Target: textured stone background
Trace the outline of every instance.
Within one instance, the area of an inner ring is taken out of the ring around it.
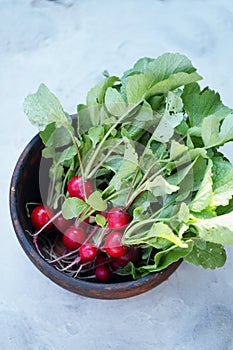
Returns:
[[[13,168],[23,148],[37,131],[29,123],[22,110],[23,99],[30,92],[34,92],[42,81],[58,96],[67,112],[74,113],[78,102],[83,102],[88,89],[98,82],[104,69],[108,69],[110,73],[120,74],[142,56],[155,57],[166,51],[179,52],[188,55],[205,79],[203,84],[219,91],[225,103],[232,106],[233,77],[232,73],[233,51],[233,2],[229,0],[136,0],[103,1],[89,0],[81,1],[63,0],[57,1],[35,0],[0,0],[0,92],[1,128],[0,147],[1,151],[0,210],[1,283],[0,294],[0,350],[92,350],[97,349],[129,350],[133,349],[148,350],[162,349],[167,350],[233,350],[233,279],[232,275],[233,261],[233,248],[228,250],[228,261],[224,267],[215,271],[206,271],[184,263],[170,279],[155,289],[141,296],[121,301],[105,301],[89,299],[71,294],[52,283],[34,268],[20,247],[16,239],[10,220],[8,205],[8,189]],[[223,150],[233,160],[231,143]]]

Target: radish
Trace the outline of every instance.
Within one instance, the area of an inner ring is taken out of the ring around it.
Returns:
[[[97,257],[95,261],[95,266],[98,267],[96,266],[107,264],[109,262],[109,258],[105,255],[101,255],[97,256]]]
[[[72,221],[70,220],[66,220],[63,216],[62,214],[58,216],[54,221],[54,225],[60,232],[64,232],[70,225],[71,227]]]
[[[76,176],[72,177],[68,184],[67,188],[69,193],[70,197],[76,197],[82,200],[84,200],[90,196],[90,194],[94,192],[94,186],[92,182],[93,181],[88,181],[84,180],[81,176]]]
[[[121,242],[123,234],[121,232],[117,231],[112,231],[107,237],[105,241],[104,248],[108,255],[115,258],[118,258],[125,254],[127,254],[126,253],[128,249],[125,245],[124,247]]]
[[[124,210],[120,208],[112,208],[108,213],[107,217],[108,225],[109,228],[118,230],[124,228],[131,220],[131,219],[128,213]]]
[[[116,258],[115,262],[121,267],[127,266],[126,265],[130,262],[134,262],[138,260],[140,255],[139,250],[139,249],[133,246],[130,246],[125,254],[117,258]]]
[[[85,243],[87,244],[83,244],[80,248],[80,251],[79,251],[81,262],[86,262],[94,260],[97,255],[98,251],[96,247],[89,243]]]
[[[112,273],[111,272],[108,266],[106,265],[101,265],[103,266],[98,266],[95,270],[95,275],[98,280],[102,282],[107,282],[110,278]]]
[[[63,243],[68,249],[73,250],[74,250],[80,247],[85,240],[86,236],[86,234],[84,230],[81,227],[71,226],[64,232],[63,239]]]
[[[31,220],[32,224],[36,230],[39,230],[43,228],[51,219],[54,215],[53,211],[47,207],[42,205],[39,205],[34,208],[31,214]],[[53,225],[53,224],[51,221],[44,229],[44,231],[46,231],[50,229]]]

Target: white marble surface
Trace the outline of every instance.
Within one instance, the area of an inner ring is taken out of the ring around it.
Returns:
[[[8,206],[8,189],[13,168],[23,148],[37,131],[28,122],[22,111],[22,100],[28,93],[36,90],[40,82],[45,82],[58,96],[68,112],[73,113],[78,102],[84,101],[87,90],[99,80],[102,71],[106,69],[115,74],[120,74],[142,56],[156,56],[166,51],[181,52],[188,55],[205,79],[203,83],[219,91],[225,103],[233,107],[233,78],[232,73],[233,51],[233,2],[229,0],[136,0],[103,1],[89,0],[82,1],[62,0],[55,2],[43,0],[0,0],[0,81],[1,135],[0,139],[1,159],[0,203],[1,232],[0,236],[1,256],[0,319],[0,350],[88,350],[101,349],[124,350],[138,349],[143,350],[161,349],[166,350],[233,350],[233,248],[227,249],[228,259],[224,267],[215,271],[206,271],[184,263],[170,279],[155,289],[143,295],[129,299],[116,301],[104,301],[84,298],[65,291],[48,280],[31,264],[19,245],[11,224]],[[232,145],[228,145],[224,150],[233,161]]]

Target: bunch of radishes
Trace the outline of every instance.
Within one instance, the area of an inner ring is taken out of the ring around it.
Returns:
[[[90,224],[88,217],[83,221],[76,220],[75,222],[67,220],[63,217],[61,212],[56,214],[52,209],[44,205],[38,205],[31,211],[31,222],[36,231],[34,235],[34,243],[37,249],[41,253],[37,244],[37,239],[40,233],[42,235],[46,232],[53,230],[59,231],[62,235],[63,252],[59,251],[60,256],[53,255],[54,259],[50,259],[51,264],[72,257],[62,270],[65,271],[72,269],[77,272],[75,276],[79,276],[79,272],[84,272],[91,271],[93,276],[102,282],[107,282],[115,271],[125,266],[130,262],[136,262],[139,258],[139,248],[132,246],[128,247],[121,244],[124,229],[130,224],[131,218],[127,211],[118,207],[112,208],[100,213],[106,220],[106,225],[102,229],[98,243],[96,244],[93,238],[100,227],[95,223]],[[94,191],[94,186],[91,180],[86,181],[80,176],[73,176],[67,184],[67,191],[70,197],[76,197],[85,201]]]

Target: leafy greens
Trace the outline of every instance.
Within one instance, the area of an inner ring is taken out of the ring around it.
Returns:
[[[68,219],[80,217],[84,219],[90,214],[101,227],[107,226],[106,220],[99,213],[107,208],[109,203],[114,206],[121,206],[128,210],[133,219],[125,229],[122,244],[141,246],[142,256],[140,263],[135,265],[131,262],[116,273],[123,275],[131,274],[135,278],[163,269],[182,258],[190,263],[212,269],[222,266],[227,258],[223,244],[233,245],[232,197],[233,193],[233,166],[217,149],[225,143],[233,140],[233,111],[222,103],[219,94],[206,87],[202,91],[197,81],[202,79],[188,58],[180,54],[166,53],[156,59],[142,58],[120,78],[108,75],[87,93],[86,104],[78,104],[77,128],[54,94],[42,83],[36,93],[28,96],[24,102],[24,109],[31,123],[39,128],[41,138],[45,146],[43,156],[52,160],[48,204],[56,209],[61,206],[64,217]],[[96,190],[86,202],[76,198],[69,198],[66,191],[67,182],[75,174],[80,174],[86,179],[95,179]]]

